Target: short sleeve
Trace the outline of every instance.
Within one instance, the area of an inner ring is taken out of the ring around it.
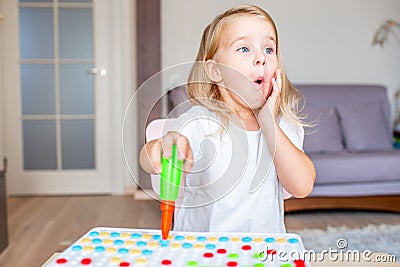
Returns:
[[[199,151],[200,143],[205,139],[207,135],[217,131],[218,127],[217,119],[216,115],[205,108],[201,106],[194,106],[186,112],[178,117],[172,126],[169,131],[175,131],[183,135],[187,138],[189,142],[195,157],[196,157],[197,152],[200,153]]]
[[[286,118],[281,118],[279,121],[279,126],[280,126],[282,130],[292,143],[300,150],[304,152],[303,148],[304,136],[304,128],[300,125],[289,122]]]
[[[174,131],[179,133],[187,138],[193,151],[195,146],[195,141],[198,140],[198,136],[199,130],[195,119],[194,121],[192,112],[188,111],[178,117],[172,126],[169,131]]]

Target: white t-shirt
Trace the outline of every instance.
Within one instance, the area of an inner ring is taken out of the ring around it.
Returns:
[[[283,189],[277,177],[276,171],[264,137],[260,130],[256,131],[246,131],[229,122],[225,128],[218,115],[202,106],[194,106],[178,118],[171,130],[179,132],[188,138],[194,155],[194,162],[192,170],[185,178],[184,197],[174,225],[174,230],[179,231],[230,232],[256,232],[285,233],[283,201]],[[290,123],[285,119],[281,118],[278,125],[297,148],[302,149],[304,134],[303,128]]]

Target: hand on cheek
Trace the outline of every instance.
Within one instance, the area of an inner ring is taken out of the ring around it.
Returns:
[[[272,88],[270,95],[267,98],[267,100],[265,104],[261,109],[259,115],[259,120],[263,121],[264,122],[269,121],[271,118],[275,123],[277,120],[277,116],[279,108],[280,102],[280,96],[282,85],[282,73],[280,69],[276,69],[276,77],[271,78]]]

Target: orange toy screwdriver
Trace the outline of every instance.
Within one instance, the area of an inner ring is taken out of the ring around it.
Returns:
[[[175,202],[177,198],[179,190],[181,175],[183,164],[183,160],[178,160],[177,153],[177,148],[175,143],[172,148],[172,155],[170,159],[166,159],[163,155],[161,160],[162,165],[162,169],[160,181],[160,197],[161,201],[160,208],[162,212],[161,223],[162,239],[165,240],[167,239],[172,223],[172,217],[174,212],[175,206]]]

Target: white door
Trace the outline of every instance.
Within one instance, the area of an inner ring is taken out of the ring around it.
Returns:
[[[110,192],[108,125],[108,101],[106,65],[107,53],[107,30],[107,0],[10,0],[5,2],[5,34],[7,38],[5,47],[6,67],[5,74],[7,137],[6,147],[9,160],[7,185],[9,194],[40,194],[105,193]]]

